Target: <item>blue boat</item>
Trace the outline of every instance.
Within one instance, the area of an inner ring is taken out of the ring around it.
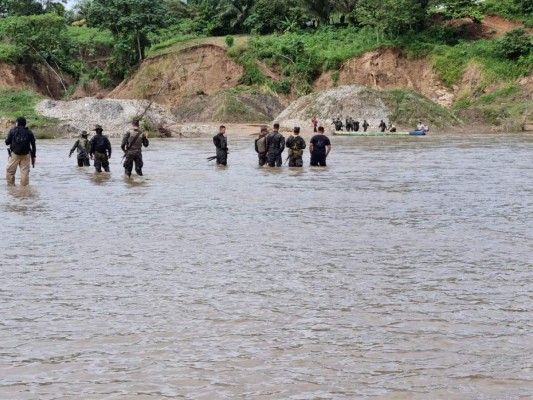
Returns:
[[[412,130],[414,131],[409,131],[409,135],[423,136],[427,134],[425,133],[428,131],[422,130]]]

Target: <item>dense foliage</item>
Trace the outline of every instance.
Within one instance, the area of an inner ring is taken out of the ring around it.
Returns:
[[[441,23],[450,18],[470,17],[475,21],[482,19],[484,14],[499,13],[514,19],[529,19],[533,10],[533,0],[379,0],[79,0],[74,11],[65,11],[62,0],[0,0],[0,60],[21,63],[44,63],[59,73],[66,72],[77,79],[98,77],[101,82],[110,84],[128,75],[149,54],[161,54],[168,48],[190,39],[211,36],[226,36],[230,56],[245,66],[244,85],[261,85],[279,93],[307,93],[312,82],[321,72],[332,70],[333,78],[339,75],[335,71],[344,61],[366,51],[385,46],[396,46],[412,57],[430,56],[444,81],[452,85],[471,61],[484,65],[493,77],[515,77],[527,74],[533,63],[532,36],[525,30],[517,30],[495,40],[470,40],[459,27]],[[274,82],[262,76],[256,60],[275,67],[283,74],[281,82]],[[101,63],[88,69],[86,61],[99,55],[106,60],[105,68]],[[239,34],[251,34],[248,44],[239,39]]]

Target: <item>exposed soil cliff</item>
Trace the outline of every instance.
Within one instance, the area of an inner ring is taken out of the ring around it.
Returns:
[[[359,85],[378,90],[406,89],[415,90],[441,105],[450,106],[454,98],[454,93],[438,77],[428,59],[407,59],[401,56],[400,50],[389,48],[369,52],[359,57],[352,58],[343,65],[338,72],[338,79],[334,80],[336,73],[331,71],[325,72],[315,83],[315,90],[322,90],[344,85]]]
[[[237,86],[244,72],[243,67],[227,57],[223,48],[213,45],[200,45],[183,50],[178,53],[165,55],[146,60],[132,77],[125,81],[109,94],[109,98],[122,99],[144,99],[149,98],[160,91],[161,92],[157,99],[160,104],[172,107],[184,103],[190,95],[204,94],[211,95],[222,89],[228,89]]]
[[[58,77],[49,69],[43,66],[37,65],[28,66],[19,64],[15,65],[8,64],[4,62],[0,62],[0,87],[23,88],[31,87],[40,94],[53,98],[60,98],[63,93],[63,87]],[[68,77],[61,77],[68,82],[72,80]]]

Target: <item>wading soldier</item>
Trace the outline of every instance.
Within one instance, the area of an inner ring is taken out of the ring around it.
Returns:
[[[103,129],[100,125],[96,125],[94,131],[96,131],[96,135],[92,138],[90,148],[90,156],[92,160],[94,157],[94,165],[96,172],[101,173],[103,167],[105,172],[110,172],[109,165],[109,160],[111,157],[112,150],[111,149],[111,145],[108,138],[101,133],[103,133]]]
[[[310,142],[309,148],[311,155],[310,166],[326,166],[326,159],[329,154],[331,150],[331,144],[329,138],[325,136],[323,127],[318,127],[318,134],[313,137]]]
[[[81,167],[86,166],[90,166],[90,155],[89,157],[90,149],[90,142],[88,138],[88,134],[87,131],[82,131],[80,138],[76,141],[71,149],[69,155],[69,159],[75,150],[77,150],[77,158],[78,166]]]
[[[282,158],[282,154],[285,148],[285,140],[283,136],[279,133],[279,124],[275,123],[273,126],[273,131],[266,136],[266,144],[268,163],[270,167],[275,167],[273,166],[281,167],[283,162]]]
[[[295,127],[291,136],[287,139],[286,144],[288,151],[289,163],[289,167],[303,167],[303,158],[302,160],[303,150],[307,147],[304,139],[299,136],[300,132],[300,127]]]
[[[258,156],[258,165],[260,166],[264,166],[267,162],[268,161],[267,156],[266,141],[266,137],[268,133],[267,127],[261,127],[260,131],[259,136],[255,141],[255,151],[257,152]]]
[[[10,130],[5,141],[6,145],[11,146],[8,150],[9,156],[6,172],[7,184],[11,186],[15,185],[15,175],[18,167],[20,169],[21,174],[20,183],[23,187],[29,185],[29,180],[30,164],[34,165],[36,156],[36,148],[35,137],[32,131],[26,127],[26,120],[23,116],[17,119],[17,126]]]
[[[226,127],[224,126],[220,126],[218,134],[213,137],[213,142],[216,148],[216,161],[217,165],[221,165],[226,166],[227,164],[228,147],[227,146],[227,138],[225,137]]]
[[[128,130],[124,136],[122,141],[121,148],[124,152],[125,161],[123,165],[125,169],[125,174],[130,178],[134,164],[135,162],[135,170],[138,176],[143,176],[142,169],[143,165],[142,152],[142,147],[148,147],[149,143],[148,139],[144,133],[140,129],[140,120],[133,120],[131,130]]]

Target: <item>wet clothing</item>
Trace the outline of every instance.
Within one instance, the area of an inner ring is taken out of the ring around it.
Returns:
[[[288,138],[286,142],[286,146],[288,149],[289,167],[303,167],[303,161],[302,157],[303,155],[303,151],[306,147],[305,140],[299,136],[292,135]]]
[[[365,120],[362,125],[364,132],[366,132],[369,126],[369,125]]]
[[[5,141],[6,145],[10,146],[11,156],[8,160],[6,171],[6,177],[8,185],[15,185],[15,175],[18,167],[22,173],[20,182],[23,187],[29,185],[29,175],[31,159],[36,157],[36,148],[35,137],[31,129],[23,126],[17,126],[9,131]]]
[[[128,131],[123,137],[121,148],[125,154],[125,160],[123,164],[126,175],[131,176],[134,164],[137,175],[142,176],[143,159],[142,158],[142,147],[148,147],[149,143],[148,138],[138,129],[133,129],[132,131]]]
[[[354,131],[357,131],[355,132],[359,131],[360,124],[359,121],[356,121],[353,123],[353,127]]]
[[[310,162],[311,166],[326,166],[326,158],[327,146],[332,145],[328,137],[324,135],[316,135],[311,139],[310,143],[313,144],[313,150],[311,154],[311,160]]]
[[[90,148],[89,152],[91,157],[94,157],[94,166],[97,172],[101,174],[103,166],[105,172],[110,172],[108,160],[111,155],[112,151],[110,142],[108,138],[101,133],[97,133],[92,139],[90,143]]]
[[[285,138],[277,131],[273,131],[267,135],[265,143],[266,143],[267,154],[268,164],[271,167],[278,166],[276,167],[281,167],[283,163],[282,154],[285,148]]]
[[[228,147],[227,146],[227,138],[221,133],[219,133],[213,137],[213,141],[216,148],[216,161],[217,165],[221,165],[226,166],[227,164]]]
[[[89,154],[90,150],[90,140],[86,137],[82,137],[75,142],[69,153],[69,158],[76,149],[77,151],[77,161],[79,167],[86,166],[90,166],[90,158]]]
[[[386,132],[384,131],[388,128],[387,127],[384,121],[381,121],[379,125],[380,131],[382,132]]]
[[[258,154],[258,165],[260,166],[264,166],[267,162],[268,161],[266,145],[266,136],[260,136],[259,138],[255,140],[255,150]]]

